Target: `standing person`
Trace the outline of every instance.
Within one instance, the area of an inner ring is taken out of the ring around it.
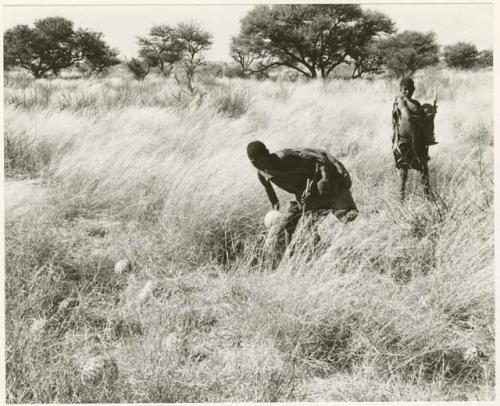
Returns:
[[[403,78],[400,83],[400,95],[397,96],[393,106],[392,117],[393,132],[392,139],[392,148],[397,168],[401,176],[401,198],[405,199],[405,188],[409,169],[413,169],[419,171],[422,175],[422,182],[426,196],[430,196],[429,174],[428,163],[430,159],[428,152],[429,146],[437,144],[434,137],[434,119],[437,108],[435,100],[433,105],[427,103],[422,105],[415,99],[413,99],[413,94],[415,89],[414,82],[411,78]]]
[[[433,117],[435,113],[433,106],[427,103],[421,105],[419,101],[413,98],[415,87],[413,79],[407,77],[402,79],[400,83],[400,93],[396,98],[393,110],[393,125],[397,124],[400,119],[407,120],[409,124],[416,126],[416,131],[420,133],[417,135],[423,137],[425,145],[429,146],[438,144],[434,137],[434,131],[427,131],[425,127],[428,121],[433,121]],[[432,115],[432,120],[427,119]]]
[[[284,149],[271,154],[261,141],[255,141],[248,144],[247,149],[248,158],[257,170],[259,180],[265,188],[268,197],[273,208],[278,210],[280,205],[272,184],[295,196],[295,200],[291,201],[283,222],[288,244],[303,213],[308,212],[332,212],[341,222],[348,222],[357,218],[358,212],[350,191],[351,179],[345,167],[337,160],[325,151],[318,149],[306,148]]]

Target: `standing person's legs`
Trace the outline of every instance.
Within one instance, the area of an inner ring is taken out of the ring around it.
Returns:
[[[430,187],[429,173],[429,169],[427,163],[423,166],[423,169],[421,175],[421,182],[423,186],[424,190],[424,193],[427,198],[431,198],[432,196],[431,190]]]

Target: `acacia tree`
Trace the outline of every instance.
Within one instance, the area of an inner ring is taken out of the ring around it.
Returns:
[[[169,76],[172,71],[175,71],[174,77],[178,83],[186,87],[192,93],[194,93],[194,79],[196,74],[206,66],[205,53],[212,46],[211,34],[205,31],[195,23],[191,22],[189,23],[180,23],[174,28],[164,25],[155,26],[150,30],[149,37],[139,37],[139,43],[140,47],[139,58],[134,58],[134,62],[128,68],[135,74],[132,69],[141,71],[147,74],[151,67],[158,67],[165,76]],[[135,77],[140,79],[140,75]]]
[[[192,94],[194,91],[193,81],[196,74],[203,69],[206,64],[204,56],[204,52],[208,50],[212,44],[211,34],[203,30],[196,23],[180,23],[176,28],[176,41],[181,51],[181,57],[180,61],[181,69],[179,74],[174,75],[178,83],[185,84]]]
[[[427,66],[436,65],[439,61],[439,46],[436,42],[434,32],[423,33],[412,31],[406,31],[391,36],[378,42],[378,49],[386,67],[397,76],[411,76],[418,70]]]
[[[231,57],[241,69],[242,73],[245,74],[245,73],[250,74],[252,73],[252,68],[254,63],[257,59],[257,55],[248,52],[249,46],[245,38],[241,37],[231,37],[230,54]]]
[[[356,26],[356,31],[350,32],[350,43],[348,55],[349,62],[353,67],[351,78],[360,78],[365,73],[381,73],[384,60],[383,55],[379,52],[378,40],[383,37],[394,32],[394,23],[387,17],[381,13],[367,10],[360,18]]]
[[[267,72],[271,67],[280,65],[274,61],[272,56],[268,55],[262,50],[256,49],[252,50],[253,46],[249,39],[242,36],[232,37],[231,42],[230,54],[232,59],[236,62],[240,69],[243,77],[248,76],[253,74],[267,76]]]
[[[379,49],[377,41],[370,41],[370,42],[358,48],[355,53],[352,54],[350,64],[352,65],[353,69],[351,76],[352,79],[361,78],[363,74],[368,73],[376,73],[374,74],[382,73],[385,60]]]
[[[147,37],[138,37],[140,47],[139,54],[151,67],[158,67],[160,71],[164,76],[168,77],[172,71],[174,64],[178,62],[182,59],[182,48],[181,44],[177,39],[177,31],[167,25],[158,25],[152,27]]]
[[[4,35],[4,59],[6,66],[20,66],[30,71],[35,78],[39,78],[51,72],[56,76],[62,69],[70,67],[81,61],[87,61],[93,66],[102,71],[109,66],[117,63],[117,51],[110,49],[101,38],[102,34],[83,30],[74,31],[72,21],[59,17],[51,17],[35,21],[34,28],[24,25],[18,25],[6,31]]]
[[[102,39],[103,33],[91,32],[87,30],[80,29],[75,34],[76,39],[75,56],[75,60],[83,61],[88,67],[89,72],[99,74],[104,72],[111,66],[119,64],[120,60],[117,57],[119,53],[118,50],[110,48]]]
[[[336,66],[348,61],[349,54],[354,52],[354,48],[361,46],[362,41],[367,41],[382,32],[392,32],[392,21],[379,13],[365,14],[359,5],[345,4],[295,5],[258,5],[243,18],[239,36],[232,39],[231,56],[244,69],[250,72],[262,71],[278,66],[286,66],[310,78],[322,77],[326,78]]]
[[[126,62],[126,65],[128,69],[133,75],[135,79],[140,81],[144,80],[147,75],[149,74],[150,70],[150,65],[143,59],[135,58],[133,58]]]
[[[450,45],[445,46],[443,54],[446,64],[451,67],[455,68],[466,69],[470,69],[476,65],[479,53],[475,45],[471,43],[461,42],[457,42],[456,44]]]
[[[493,66],[493,54],[492,50],[485,49],[487,50],[482,50],[479,54],[477,60],[477,66],[480,67],[488,67]]]

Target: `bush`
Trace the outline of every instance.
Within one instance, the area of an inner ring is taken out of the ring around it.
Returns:
[[[126,62],[126,65],[128,69],[133,75],[136,80],[140,80],[140,81],[144,80],[147,75],[148,75],[150,71],[150,67],[148,63],[146,61],[138,59],[139,58],[132,58],[131,60]]]
[[[425,34],[414,31],[404,31],[404,32],[393,35],[385,39],[378,41],[377,46],[380,53],[380,57],[385,61],[384,65],[395,75],[399,77],[404,76],[411,76],[418,70],[428,66],[436,65],[439,61],[439,46],[436,41],[434,32],[430,32]]]
[[[482,68],[487,67],[492,67],[493,65],[493,51],[491,50],[484,50],[479,53],[477,60],[477,66]]]
[[[241,88],[231,85],[222,84],[213,90],[213,93],[210,95],[212,104],[218,113],[232,119],[240,117],[248,111],[252,103],[252,96],[249,90],[245,88]]]
[[[469,69],[473,67],[477,64],[477,60],[479,53],[475,45],[471,43],[459,42],[457,44],[445,46],[444,51],[444,59],[447,65],[452,68]]]

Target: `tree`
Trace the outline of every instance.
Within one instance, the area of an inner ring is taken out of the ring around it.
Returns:
[[[168,77],[172,70],[175,63],[179,62],[182,58],[182,47],[177,38],[177,34],[176,30],[166,25],[158,25],[151,28],[148,37],[139,37],[139,44],[140,48],[139,55],[152,67],[158,67],[161,73]]]
[[[150,70],[150,65],[143,59],[135,58],[133,58],[126,62],[126,65],[129,71],[133,74],[135,79],[140,81],[144,80],[147,75],[149,74]]]
[[[240,35],[232,40],[231,54],[234,60],[244,69],[250,72],[258,72],[278,66],[286,66],[310,78],[322,77],[326,78],[336,66],[347,61],[351,53],[355,54],[355,49],[382,32],[392,32],[392,21],[378,13],[364,13],[358,4],[336,4],[302,5],[295,4],[290,5],[257,6],[242,19]]]
[[[78,60],[83,60],[89,67],[90,72],[99,74],[105,72],[110,67],[119,64],[120,61],[117,57],[119,53],[117,49],[111,49],[102,39],[103,34],[80,29],[75,33],[76,41],[76,45],[75,52]]]
[[[354,67],[351,76],[352,79],[361,78],[364,73],[373,73],[378,74],[383,72],[384,61],[385,61],[384,57],[380,51],[377,41],[371,41],[363,46],[359,47],[353,55],[350,63]]]
[[[439,61],[439,46],[436,42],[434,33],[430,32],[425,34],[413,31],[406,31],[378,41],[378,47],[380,54],[385,61],[385,65],[391,72],[397,76],[411,76],[418,70],[427,66],[436,65]]]
[[[365,73],[381,73],[384,60],[379,50],[378,43],[378,39],[385,34],[389,34],[394,32],[394,24],[390,19],[381,13],[370,11],[366,11],[361,17],[358,22],[356,31],[350,33],[351,37],[350,41],[349,60],[353,67],[352,78],[359,78]]]
[[[477,60],[477,66],[480,67],[489,67],[493,66],[493,54],[492,50],[482,50],[479,54]]]
[[[444,47],[444,59],[446,63],[449,67],[464,69],[469,69],[475,66],[479,55],[479,53],[475,45],[471,43],[462,42],[458,42],[452,45],[448,45]]]
[[[203,30],[199,26],[194,23],[180,23],[176,28],[175,36],[181,51],[182,56],[180,60],[182,79],[177,74],[175,77],[178,82],[185,84],[190,92],[194,93],[193,81],[195,76],[205,65],[204,52],[208,50],[212,44],[211,38],[211,34]]]
[[[253,73],[253,63],[257,61],[258,56],[250,51],[250,45],[245,38],[241,37],[232,37],[231,41],[230,52],[230,56],[236,63],[240,68],[242,76]]]
[[[61,17],[50,17],[35,21],[34,28],[24,25],[18,25],[6,31],[4,35],[4,60],[6,66],[20,66],[30,71],[35,78],[39,78],[51,72],[56,76],[62,69],[70,67],[79,62],[86,61],[100,72],[109,66],[117,63],[117,51],[110,49],[101,38],[102,34],[79,29],[76,33],[71,21]]]

